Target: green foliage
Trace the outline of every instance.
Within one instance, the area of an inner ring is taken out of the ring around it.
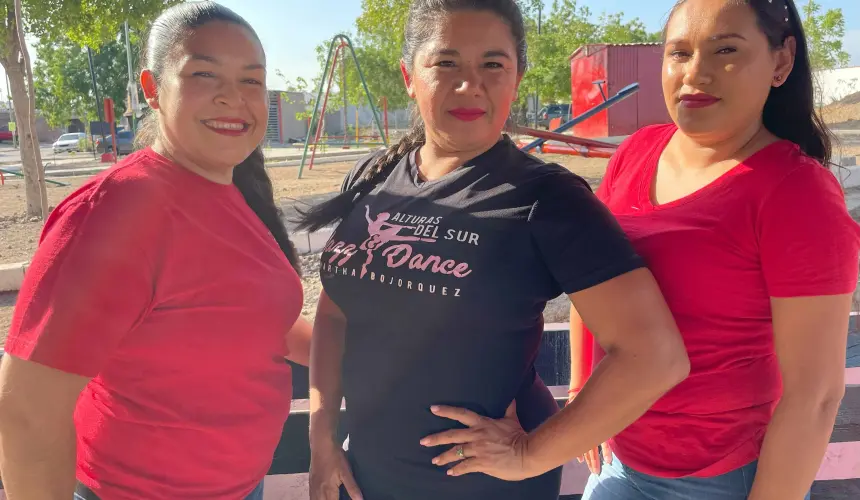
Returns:
[[[811,66],[815,70],[833,69],[848,64],[850,56],[843,48],[842,40],[845,32],[845,20],[841,9],[829,9],[821,14],[821,6],[813,0],[809,0],[802,8],[803,25],[807,38]]]
[[[181,2],[181,0],[140,0],[126,1],[104,0],[79,0],[71,1],[49,0],[22,0],[26,19],[25,27],[27,32],[43,41],[68,39],[81,46],[99,47],[103,44],[111,41],[122,28],[124,22],[128,21],[131,29],[140,32],[145,32],[155,17],[168,7]]]
[[[648,33],[640,19],[625,20],[623,13],[603,14],[595,18],[588,8],[579,6],[575,0],[555,0],[549,12],[545,11],[540,0],[519,0],[526,21],[530,65],[522,83],[520,96],[536,92],[540,94],[542,101],[570,101],[570,81],[569,56],[579,46],[589,43],[627,43],[659,41],[660,33]],[[400,68],[401,48],[410,0],[362,0],[362,12],[355,24],[356,53],[373,99],[376,104],[381,96],[387,97],[390,109],[403,109],[410,101],[405,91]],[[346,82],[337,74],[327,106],[329,110],[336,110],[343,106],[341,88],[346,89],[348,103],[366,104],[366,97],[356,70],[350,56],[346,65]],[[328,51],[330,39],[317,46],[318,61],[322,69]],[[313,88],[318,89],[322,79],[318,76],[313,83]],[[541,19],[541,34],[537,29],[539,12]]]
[[[72,117],[77,117],[86,123],[97,118],[95,97],[92,90],[92,84],[88,62],[87,51],[68,38],[41,41],[36,45],[37,59],[33,69],[36,94],[36,107],[41,110],[50,125],[56,127],[66,126]],[[96,76],[100,99],[110,97],[114,100],[118,116],[126,111],[128,72],[124,37],[120,35],[93,52],[94,71]],[[139,36],[131,32],[133,67],[138,68]]]

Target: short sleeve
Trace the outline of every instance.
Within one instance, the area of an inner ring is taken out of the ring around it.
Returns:
[[[118,184],[107,181],[102,186],[74,194],[55,209],[49,217],[38,248],[28,269],[18,298],[6,347],[9,354],[63,371],[89,377],[97,375],[120,343],[147,313],[153,298],[155,286],[155,247],[162,224],[162,202],[133,184],[147,181],[129,180]]]
[[[769,295],[773,297],[792,297],[841,294],[853,292],[857,284],[860,249],[860,228],[847,211],[842,190],[835,176],[817,163],[808,162],[798,167],[784,178],[763,203],[758,221],[758,234],[761,264]]]
[[[533,238],[552,275],[564,293],[569,294],[583,290],[644,266],[642,259],[638,256],[615,218],[591,190],[590,186],[581,178],[567,171],[560,171],[547,177],[542,189],[540,198],[534,207],[530,221]]]

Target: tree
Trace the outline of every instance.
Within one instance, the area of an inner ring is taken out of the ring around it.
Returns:
[[[57,2],[53,0],[18,0],[0,0],[0,61],[8,76],[18,129],[28,215],[47,217],[47,207],[39,145],[35,124],[35,95],[33,77],[23,33],[25,24],[28,32],[45,41],[57,41],[66,37],[82,46],[87,45],[97,47],[115,37],[123,23],[127,20],[131,27],[143,31],[153,16],[178,0],[136,0],[132,2],[116,2],[112,0],[90,0]]]
[[[522,100],[527,95],[537,92],[544,100],[570,100],[570,74],[568,58],[577,47],[587,43],[629,43],[659,40],[659,34],[649,34],[639,19],[625,21],[622,13],[605,14],[594,20],[588,8],[579,6],[575,0],[555,0],[549,12],[543,12],[542,0],[519,0],[527,28],[528,55],[530,66],[523,80],[520,94]],[[410,102],[405,92],[399,68],[401,49],[410,0],[362,0],[362,12],[356,21],[356,51],[371,92],[375,97],[386,96],[392,109],[403,108]],[[347,90],[349,102],[362,102],[363,91],[357,78],[347,71]],[[539,10],[542,18],[541,34],[536,33]]]
[[[97,116],[95,96],[92,87],[87,51],[68,38],[64,37],[59,40],[43,40],[36,45],[37,59],[34,70],[36,105],[50,126],[59,127],[67,125],[74,115],[86,123],[95,120]],[[121,113],[123,105],[127,99],[127,59],[124,39],[120,34],[93,52],[93,67],[99,89],[99,97],[111,97]],[[139,37],[135,32],[131,32],[132,63],[134,68],[138,68]]]
[[[632,43],[651,42],[659,40],[659,34],[649,34],[639,19],[624,21],[624,13],[602,14],[594,21],[590,9],[579,6],[576,0],[555,0],[549,12],[544,15],[540,35],[537,31],[536,18],[531,12],[526,18],[530,68],[523,79],[520,95],[522,100],[528,94],[538,93],[543,101],[570,101],[570,73],[569,56],[580,46],[593,43]]]
[[[850,56],[843,48],[842,40],[845,33],[845,21],[841,8],[829,9],[821,14],[821,6],[813,0],[809,0],[802,8],[803,24],[809,50],[810,63],[814,70],[822,70],[833,69],[848,64]]]

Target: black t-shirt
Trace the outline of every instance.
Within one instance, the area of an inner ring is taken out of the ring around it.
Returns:
[[[524,482],[504,482],[482,474],[450,477],[430,460],[449,447],[427,449],[418,442],[427,435],[462,426],[456,422],[434,416],[429,407],[436,403],[464,407],[491,418],[500,418],[515,397],[523,428],[532,430],[559,409],[548,390],[536,374],[534,364],[543,330],[543,311],[547,302],[561,294],[580,291],[643,266],[620,228],[583,179],[557,165],[545,163],[518,150],[507,136],[490,150],[438,180],[421,181],[415,162],[415,151],[403,158],[387,179],[358,201],[355,209],[337,228],[322,255],[321,274],[324,289],[347,317],[343,378],[350,461],[366,500],[480,499],[557,499],[561,470]],[[358,163],[343,185],[350,186],[375,155]]]

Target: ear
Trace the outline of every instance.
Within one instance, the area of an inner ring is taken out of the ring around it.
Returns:
[[[513,101],[516,102],[519,98],[519,89],[524,75],[521,73],[517,75],[515,94],[514,92],[514,97]]]
[[[792,71],[795,59],[797,47],[797,41],[795,37],[791,36],[786,38],[783,46],[775,51],[776,67],[775,67],[772,87],[779,87],[783,85]]]
[[[415,93],[412,78],[407,67],[405,63],[402,59],[400,65],[401,72],[403,77],[407,92],[410,98],[415,99]]]
[[[149,70],[143,70],[140,76],[140,81],[146,102],[151,109],[159,109],[157,90],[157,82],[154,74]]]

